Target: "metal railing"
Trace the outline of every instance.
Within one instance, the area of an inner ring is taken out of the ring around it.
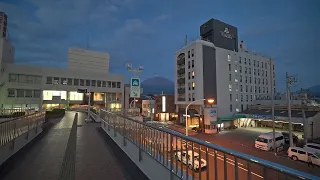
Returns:
[[[17,117],[22,116],[33,113],[37,111],[38,111],[38,109],[32,108],[24,108],[10,109],[6,109],[2,108],[4,109],[0,109],[0,119],[14,118]]]
[[[29,131],[33,130],[37,132],[39,127],[42,125],[45,119],[45,112],[39,112],[31,114],[20,117],[17,117],[13,119],[0,122],[0,147],[8,143],[13,142],[17,138],[21,136],[22,134],[27,133],[26,138],[28,138],[29,132]]]
[[[186,136],[177,132],[161,127],[156,127],[152,125],[134,120],[119,114],[114,113],[101,110],[100,115],[103,127],[107,132],[114,128],[114,137],[118,133],[123,136],[123,144],[125,145],[128,140],[134,143],[139,149],[139,160],[143,161],[142,156],[140,151],[144,151],[165,167],[175,175],[182,179],[215,180],[225,180],[229,179],[242,180],[259,180],[263,179],[278,180],[299,180],[297,179],[311,180],[320,179],[318,177],[308,174],[277,164],[258,158],[213,144],[201,140]],[[184,173],[187,177],[183,177]],[[187,173],[182,172],[187,170]]]

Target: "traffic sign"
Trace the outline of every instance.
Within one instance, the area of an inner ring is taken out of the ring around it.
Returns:
[[[130,89],[130,97],[133,98],[140,98],[140,79],[138,78],[131,78]]]

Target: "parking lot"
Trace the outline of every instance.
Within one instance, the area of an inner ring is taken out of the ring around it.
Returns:
[[[203,134],[199,134],[195,133],[190,136],[215,144],[228,148],[264,159],[279,164],[298,170],[315,175],[320,176],[320,167],[316,167],[312,168],[305,163],[304,162],[294,161],[287,157],[287,148],[281,152],[276,155],[272,152],[268,152],[257,149],[254,147],[255,139],[260,135],[265,132],[270,132],[271,130],[267,128],[242,128],[228,131],[223,131],[218,134],[211,135]],[[298,135],[300,139],[302,134],[300,134],[295,132],[294,134]],[[180,129],[183,130],[183,128]]]

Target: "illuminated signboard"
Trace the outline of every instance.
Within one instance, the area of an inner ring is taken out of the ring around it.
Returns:
[[[260,119],[268,120],[266,119],[272,119],[272,116],[268,115],[260,115],[254,114],[250,114],[246,116],[249,118]],[[278,120],[278,117],[276,116],[273,117],[275,118],[273,119]]]

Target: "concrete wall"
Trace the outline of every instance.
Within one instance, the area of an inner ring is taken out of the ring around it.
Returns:
[[[20,136],[13,141],[10,142],[1,147],[0,148],[0,165],[3,163],[12,156],[36,137],[40,134],[43,130],[41,126],[39,126],[36,132],[36,129],[33,129],[28,132],[25,133]]]
[[[139,159],[139,148],[134,144],[130,141],[126,139],[126,143],[125,147],[123,143],[124,142],[123,137],[120,133],[115,133],[118,135],[114,136],[115,132],[111,126],[110,131],[108,131],[108,125],[104,126],[104,125],[103,121],[101,125],[103,127],[102,128],[114,141],[128,156],[141,170],[149,179],[156,180],[176,180],[181,179],[175,175],[166,167],[160,163],[155,159],[147,153],[141,150],[141,162]],[[190,174],[188,179],[192,179]],[[183,176],[186,177],[186,175]]]

